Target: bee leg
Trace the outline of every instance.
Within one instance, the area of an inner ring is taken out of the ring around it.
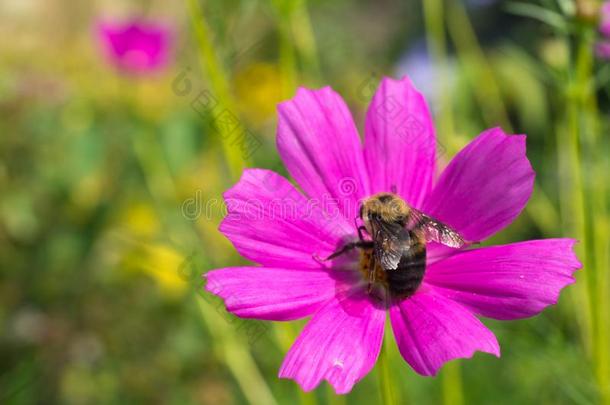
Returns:
[[[358,244],[357,242],[353,242],[345,245],[341,248],[338,250],[334,252],[329,256],[326,258],[322,260],[326,261],[331,260],[356,248]]]
[[[375,266],[376,266],[374,257],[372,257],[371,260],[370,266],[368,270],[368,283],[367,290],[368,294],[371,294],[375,280]]]
[[[325,258],[321,258],[316,254],[312,255],[316,261],[326,261],[331,260],[335,258],[356,248],[372,248],[372,242],[366,241],[359,241],[355,242],[348,243],[342,247],[338,250],[334,252],[329,256]]]
[[[366,231],[366,227],[364,226],[359,226],[357,230],[358,230],[358,235],[360,240],[363,241],[364,241],[364,238],[362,232],[363,230]]]

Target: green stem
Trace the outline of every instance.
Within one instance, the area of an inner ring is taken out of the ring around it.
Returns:
[[[282,88],[282,94],[283,98],[288,98],[292,97],[296,86],[297,77],[296,58],[296,53],[294,36],[293,17],[297,4],[296,2],[283,0],[273,0],[272,3],[275,9],[276,21],[279,28],[279,59]]]
[[[484,117],[487,126],[495,126],[499,124],[508,132],[512,132],[512,128],[496,76],[479,43],[467,13],[460,1],[452,1],[448,14],[448,21],[449,31],[458,51],[458,55],[463,65],[468,67],[471,72],[468,76],[473,85],[475,95]],[[543,189],[537,188],[525,209],[533,220],[542,230],[552,234],[555,229],[556,217],[555,209],[550,202]],[[425,7],[433,7],[428,3],[443,3],[439,0],[433,0],[424,2]],[[436,37],[440,38],[440,34],[436,33]]]
[[[464,403],[460,361],[456,360],[444,365],[442,377],[443,397],[443,404],[460,405]]]
[[[568,94],[567,107],[567,123],[566,130],[558,130],[557,148],[558,152],[558,163],[560,168],[561,200],[562,225],[565,233],[576,238],[580,242],[575,249],[586,270],[576,276],[580,279],[584,279],[576,286],[579,302],[579,306],[583,312],[580,318],[582,325],[585,345],[589,351],[593,348],[593,330],[591,292],[590,286],[591,282],[589,263],[587,252],[588,240],[586,233],[585,216],[585,207],[582,186],[582,163],[580,159],[579,144],[579,108],[574,94]],[[569,89],[568,93],[574,93],[574,89]]]
[[[396,399],[392,384],[390,365],[390,361],[391,357],[388,352],[389,346],[386,341],[382,346],[378,360],[378,374],[382,403],[388,405],[398,403]]]
[[[223,72],[222,66],[217,57],[210,35],[210,31],[206,23],[203,12],[198,0],[187,0],[188,8],[197,42],[200,49],[200,57],[202,68],[209,79],[212,90],[219,101],[219,110],[226,109],[237,117],[237,112],[236,103],[233,99],[230,89],[229,83]],[[236,180],[241,174],[244,168],[248,166],[248,160],[239,149],[238,143],[231,136],[222,141],[222,149],[227,163],[233,179]],[[242,134],[245,130],[241,120],[238,119],[236,126],[231,133],[235,134]]]
[[[171,243],[186,254],[207,245],[204,239],[191,222],[187,222],[178,209],[181,203],[176,192],[176,186],[160,144],[152,129],[146,132],[137,132],[132,135],[132,145],[133,155],[141,167],[145,182]],[[214,351],[222,358],[232,374],[241,390],[250,403],[257,404],[262,403],[277,404],[247,347],[244,338],[238,337],[232,328],[212,304],[197,296],[198,306],[203,320],[212,338]],[[202,260],[206,262],[204,268],[211,268],[215,264],[202,255]],[[179,271],[173,269],[167,271]]]
[[[198,302],[202,317],[212,337],[216,351],[225,361],[245,396],[252,404],[265,403],[274,404],[276,403],[253,358],[246,348],[247,344],[236,337],[230,327],[211,304],[198,297]],[[184,220],[180,221],[177,217],[169,217],[164,213],[176,211],[162,208],[169,206],[178,207],[173,180],[168,170],[164,170],[165,163],[159,146],[154,139],[142,139],[141,135],[134,138],[134,150],[146,179],[147,185],[153,199],[161,210],[161,216],[172,242],[183,250],[185,246],[205,246],[206,242],[201,242],[200,237],[193,229],[186,225],[180,225]]]
[[[254,360],[247,349],[247,343],[242,339],[237,338],[226,321],[216,310],[216,308],[204,299],[197,297],[197,301],[203,320],[211,334],[214,342],[218,342],[215,348],[220,357],[224,358],[226,364],[236,380],[248,402],[252,404],[277,404],[263,377],[262,377]]]
[[[279,56],[283,98],[289,98],[293,96],[294,89],[296,88],[297,73],[296,64],[296,55],[289,16],[292,15],[292,9],[293,5],[284,2],[279,10],[280,16],[278,23],[280,30]]]
[[[327,404],[332,405],[345,405],[346,403],[346,396],[344,395],[340,395],[336,394],[332,386],[328,385],[326,387],[326,392]]]
[[[587,285],[591,303],[594,329],[592,358],[595,364],[595,373],[600,391],[600,403],[608,405],[610,401],[610,321],[608,313],[610,306],[610,277],[608,269],[610,265],[609,253],[610,237],[610,227],[607,202],[607,183],[605,179],[608,172],[604,141],[600,135],[599,111],[594,90],[593,67],[593,43],[595,36],[590,27],[581,33],[576,68],[578,114],[582,121],[580,143],[586,164],[588,178],[583,179],[583,199],[586,204],[584,212],[588,243],[584,246],[587,271]]]
[[[441,69],[441,74],[438,78],[440,85],[440,113],[438,119],[440,133],[447,139],[453,139],[452,135],[454,130],[453,120],[452,97],[446,72],[448,68],[446,38],[444,23],[444,8],[442,0],[428,0],[423,3],[427,42],[429,50],[435,65]]]
[[[444,9],[443,0],[428,0],[423,3],[428,45],[436,65],[443,69],[447,69],[447,62],[444,20]],[[461,379],[460,366],[459,362],[453,362],[445,366],[443,373],[442,386],[444,403],[460,405],[463,403],[462,383]],[[451,92],[445,74],[441,74],[439,79],[441,84],[441,107],[439,119],[439,124],[440,133],[452,140],[452,135],[454,130]]]
[[[607,172],[603,141],[600,135],[597,102],[594,90],[593,69],[593,43],[595,36],[594,27],[584,27],[579,33],[573,79],[568,92],[568,121],[569,135],[568,160],[573,177],[572,188],[568,189],[573,199],[570,206],[563,213],[567,218],[573,218],[576,236],[581,242],[577,248],[577,252],[583,263],[584,270],[579,277],[584,281],[578,288],[583,300],[586,304],[586,341],[592,361],[602,404],[610,404],[610,330],[607,310],[610,304],[610,277],[608,273],[609,259],[608,246],[610,242],[607,201],[607,185],[604,179]]]
[[[309,72],[313,76],[318,80],[320,77],[320,68],[317,55],[317,48],[312,26],[310,19],[306,0],[295,0],[295,8],[291,17],[295,47],[301,56],[303,61],[303,65]]]
[[[595,359],[597,363],[596,373],[600,389],[601,403],[605,405],[610,405],[610,310],[610,257],[610,219],[608,214],[607,195],[607,183],[605,179],[609,169],[604,158],[597,158],[593,174],[594,178],[590,193],[592,204],[593,230],[594,239],[593,246],[597,279],[597,299],[595,305],[596,313],[597,335],[596,339],[597,347]],[[605,149],[600,148],[597,153]]]
[[[448,4],[448,10],[447,14],[449,31],[458,51],[458,56],[463,66],[469,66],[469,77],[473,88],[486,122],[487,126],[495,126],[499,124],[507,131],[512,132],[512,129],[495,75],[478,41],[473,27],[466,11],[461,1],[457,0],[450,0]]]
[[[299,74],[297,67],[297,56],[299,56],[304,69],[314,77],[319,79],[320,73],[316,43],[307,8],[306,0],[273,0],[272,4],[275,10],[276,21],[279,28],[279,59],[282,83],[282,94],[284,98],[292,97],[296,88]]]
[[[579,96],[578,75],[571,71],[564,91],[566,99],[565,121],[556,128],[557,159],[559,182],[559,194],[561,225],[564,234],[576,238],[580,243],[575,247],[578,257],[582,260],[585,270],[575,275],[578,281],[572,291],[579,311],[575,315],[581,332],[583,344],[587,353],[591,354],[594,344],[593,320],[589,288],[589,270],[585,248],[587,244],[584,219],[585,211],[582,190],[582,174],[579,147],[580,124],[579,119]],[[582,66],[578,70],[582,71],[583,63],[579,61],[586,55],[581,45],[577,58],[577,66]]]

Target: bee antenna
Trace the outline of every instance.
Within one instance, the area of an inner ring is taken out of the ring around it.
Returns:
[[[392,193],[396,194],[397,192],[397,188],[395,184],[391,185],[390,189]]]

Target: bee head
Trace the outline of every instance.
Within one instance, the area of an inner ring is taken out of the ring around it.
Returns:
[[[360,217],[370,235],[372,231],[370,223],[372,220],[388,222],[397,222],[406,223],[410,210],[407,204],[398,195],[391,193],[378,193],[364,200],[360,208]]]

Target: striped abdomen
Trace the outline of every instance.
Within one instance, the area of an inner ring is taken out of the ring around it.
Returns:
[[[389,270],[385,272],[386,279],[390,293],[393,298],[405,298],[414,294],[421,284],[424,277],[426,265],[426,250],[425,241],[420,240],[413,232],[409,232],[411,237],[412,244],[408,250],[404,252],[396,270]]]

